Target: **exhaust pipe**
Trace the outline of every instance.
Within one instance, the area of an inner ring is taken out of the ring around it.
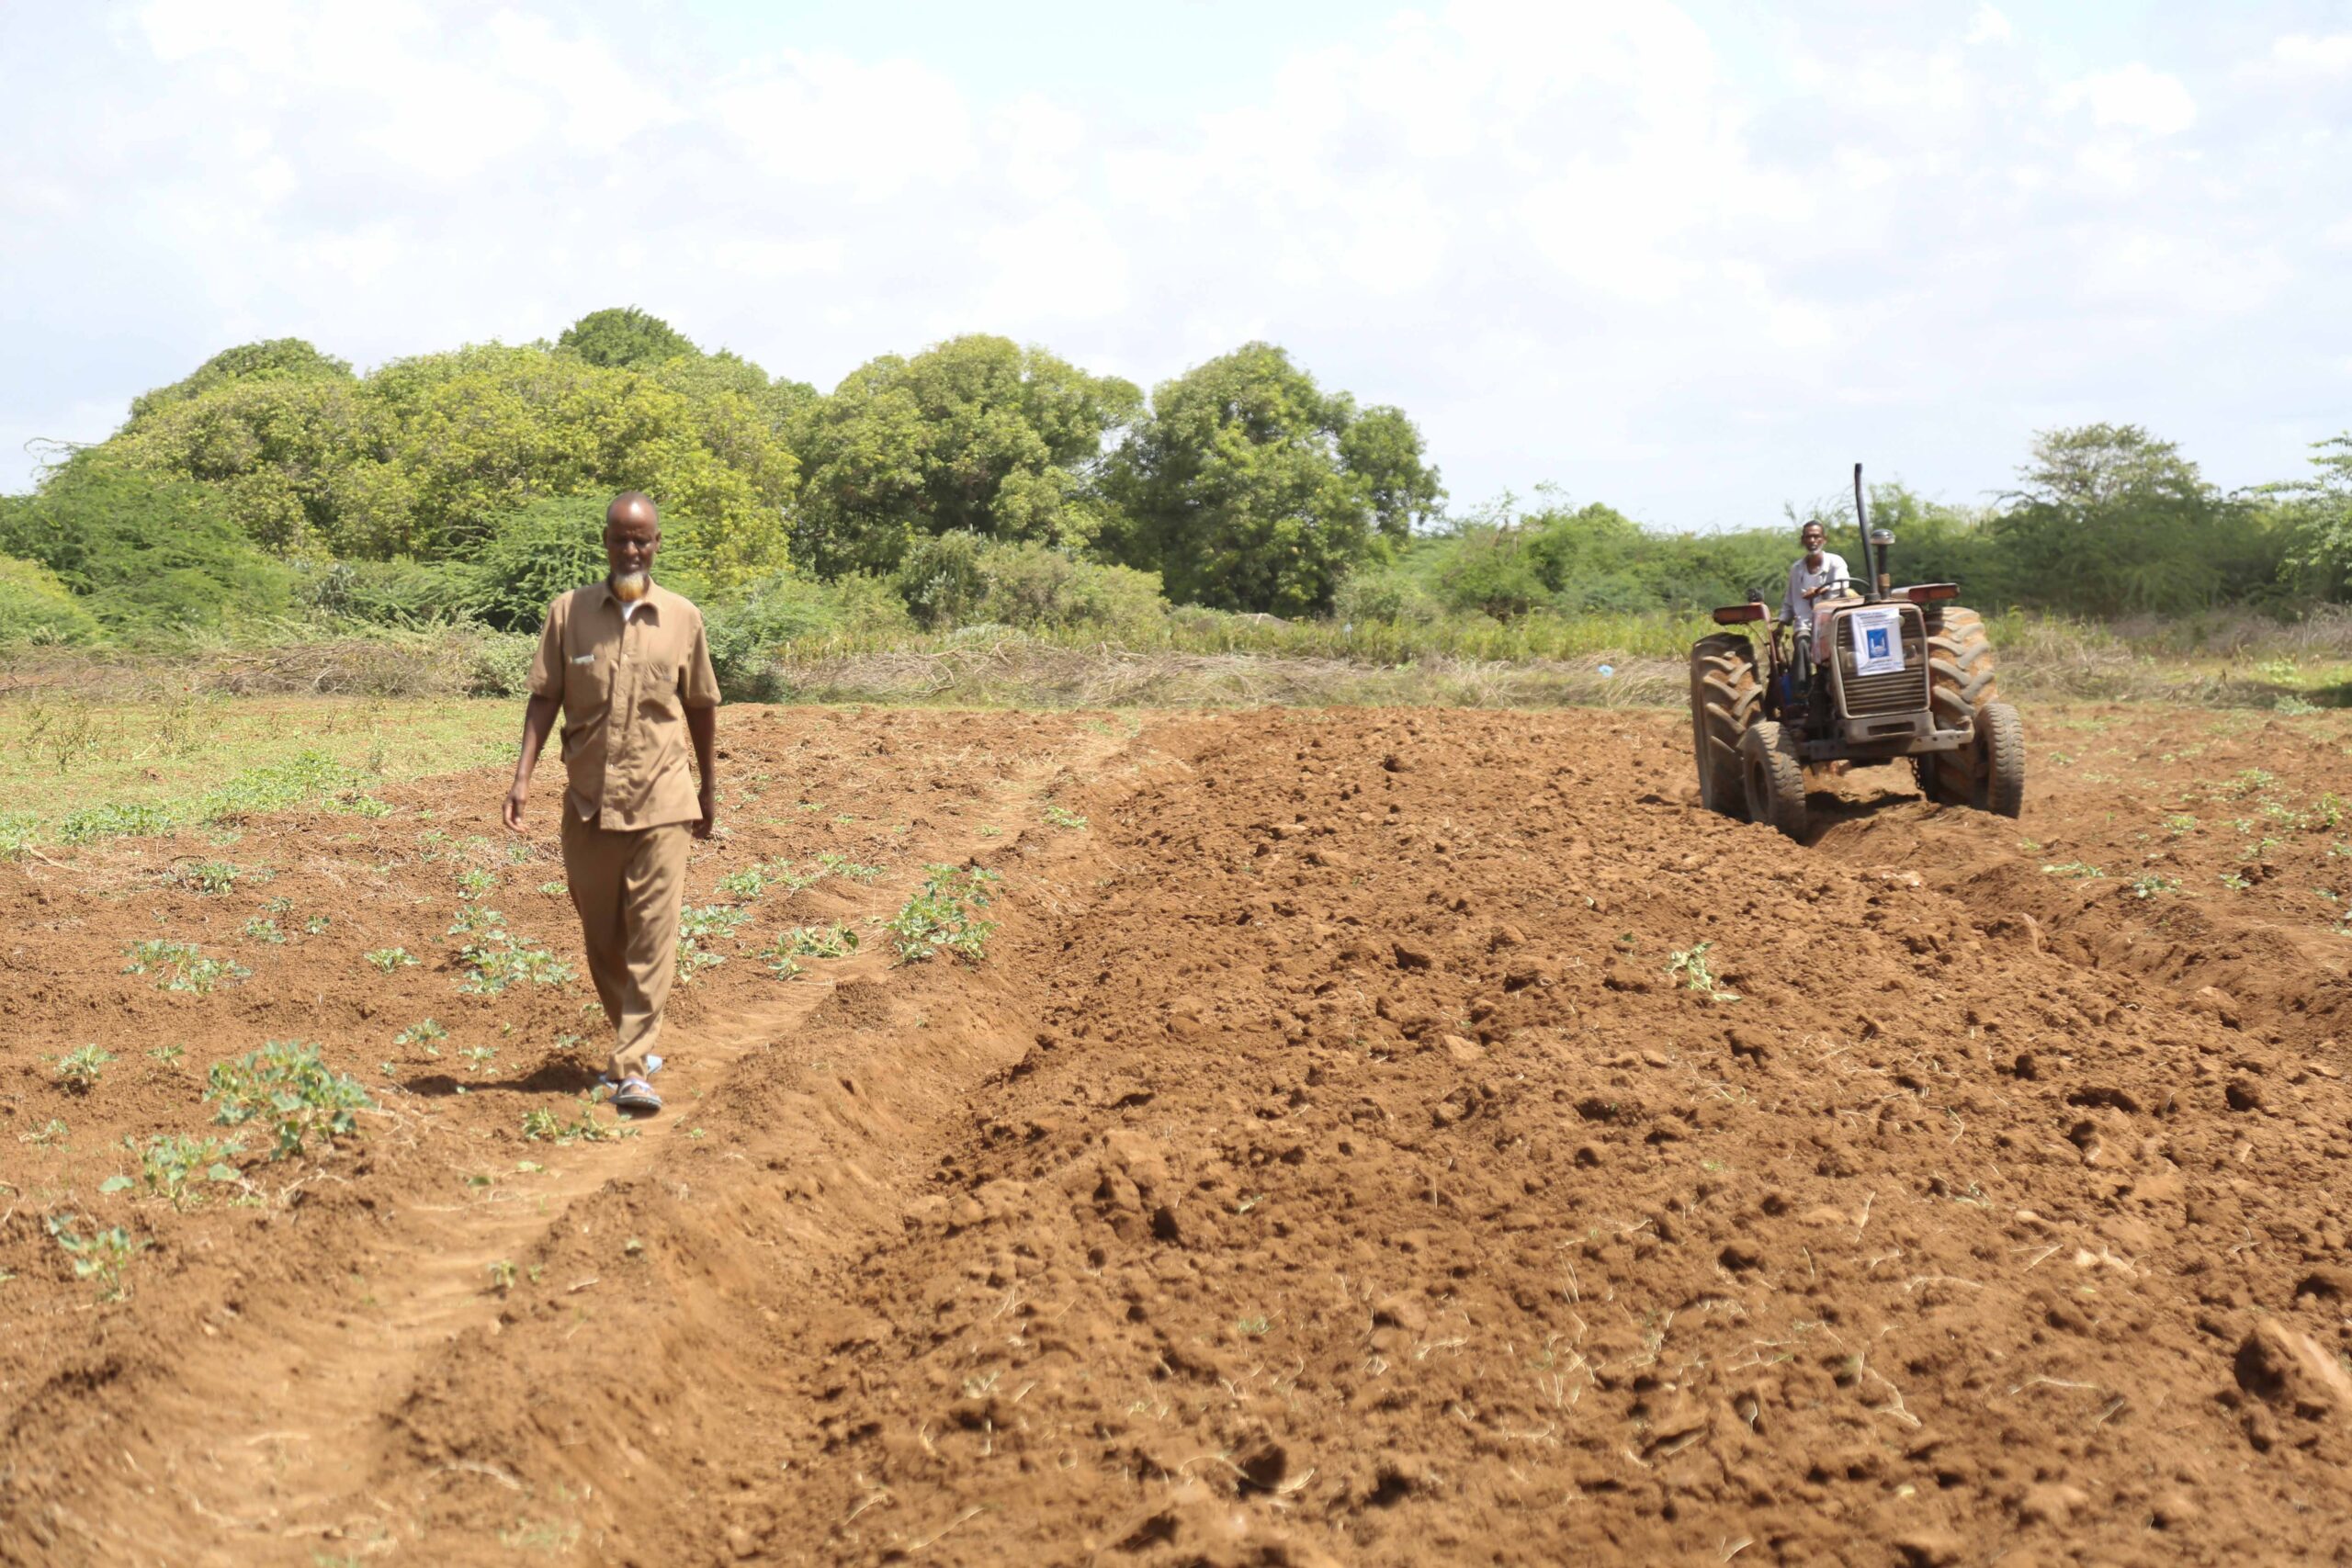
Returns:
[[[1894,536],[1889,529],[1870,529],[1867,520],[1861,463],[1854,464],[1853,478],[1858,524],[1863,537],[1863,563],[1870,579],[1865,595],[1869,602],[1877,603],[1891,595],[1890,553]]]

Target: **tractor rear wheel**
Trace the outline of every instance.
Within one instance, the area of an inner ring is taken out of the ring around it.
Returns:
[[[1938,723],[1949,727],[1966,718],[1982,729],[1982,709],[1997,699],[1994,656],[1980,615],[1974,610],[1932,603],[1924,607],[1931,705]],[[1914,761],[1920,791],[1931,801],[1988,809],[1977,750],[1921,754]],[[2021,772],[2022,748],[2018,748]]]
[[[1758,679],[1755,650],[1747,637],[1735,633],[1707,635],[1694,645],[1690,655],[1690,709],[1694,753],[1702,807],[1735,818],[1747,815],[1742,774],[1741,740],[1758,717],[1762,690]]]
[[[1741,750],[1748,819],[1776,829],[1792,839],[1802,840],[1808,816],[1803,765],[1796,752],[1793,736],[1780,723],[1767,720],[1755,723],[1742,739]]]

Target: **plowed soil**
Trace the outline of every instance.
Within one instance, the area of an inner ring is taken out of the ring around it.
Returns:
[[[389,790],[390,815],[264,818],[230,841],[139,840],[0,868],[0,1562],[57,1564],[615,1562],[2247,1562],[2352,1554],[2352,1271],[2345,1213],[2352,823],[2342,819],[2346,723],[2090,707],[2029,714],[2034,784],[2021,821],[1925,806],[1891,769],[1815,780],[1816,841],[1802,845],[1697,809],[1684,719],[1668,713],[1278,712],[1148,717],[732,709],[723,717],[729,837],[696,850],[689,902],[725,908],[671,1015],[666,1114],[625,1137],[584,1101],[601,1047],[584,979],[467,994],[452,927],[469,906],[576,960],[548,799],[524,845],[495,828],[502,778],[483,771]],[[270,1040],[308,1040],[372,1092],[356,1134],[278,1161],[255,1136],[184,1209],[144,1189],[126,1139],[213,1134],[206,1070]],[[896,964],[880,928],[935,863],[1001,873],[984,958]],[[124,969],[134,942],[179,940],[246,968],[199,995]],[[786,929],[844,920],[864,945],[785,980],[758,953]],[[119,1272],[78,1275],[52,1229],[144,1242]],[[85,1089],[60,1082],[58,1059],[93,1042],[112,1055]],[[220,859],[242,874],[209,895],[183,867]],[[845,857],[797,892],[772,870]]]

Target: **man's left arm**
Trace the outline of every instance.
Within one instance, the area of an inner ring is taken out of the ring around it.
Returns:
[[[698,800],[701,815],[692,829],[694,838],[707,840],[713,835],[716,818],[716,712],[721,696],[708,649],[706,628],[697,616],[692,652],[680,670],[681,698],[700,780]]]

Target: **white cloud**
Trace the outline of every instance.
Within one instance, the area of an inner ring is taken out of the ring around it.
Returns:
[[[2007,45],[2013,42],[2015,36],[2013,25],[2005,14],[1987,2],[1977,6],[1963,40],[1972,45],[1988,43]]]
[[[2056,95],[2055,107],[2063,113],[2087,106],[2095,124],[2166,137],[2187,130],[2198,119],[2197,101],[2177,76],[2154,70],[2138,61],[2114,70],[2091,74],[2064,85]]]
[[[2270,62],[2284,73],[2334,76],[2352,74],[2352,33],[2320,36],[2301,33],[2283,36],[2273,41]]]
[[[0,102],[0,310],[16,330],[0,374],[0,430],[100,436],[128,400],[240,337],[296,333],[362,364],[469,341],[549,336],[587,309],[634,302],[782,373],[828,385],[865,358],[959,331],[993,330],[1149,384],[1254,336],[1282,343],[1328,383],[1413,412],[1462,502],[1553,478],[1668,524],[1756,520],[1857,455],[1963,498],[1999,485],[2040,410],[2150,421],[2198,451],[2199,430],[2283,429],[2342,401],[2340,379],[2298,380],[2309,329],[2294,301],[2341,291],[2352,220],[2340,220],[2346,137],[2335,122],[2195,57],[2154,55],[2137,36],[2068,39],[2079,65],[1989,5],[1852,28],[1797,14],[1747,31],[1666,5],[1465,0],[1338,28],[1251,78],[1238,62],[1211,109],[1166,109],[1165,63],[1105,21],[1084,83],[926,48],[879,13],[863,43],[739,49],[715,20],[652,47],[591,10],[398,0],[360,7],[156,0],[107,21],[65,23],[68,62]],[[2261,69],[2324,79],[2342,39],[2279,38]],[[1118,70],[1155,88],[1148,111],[1121,103]],[[0,450],[0,485],[29,471]]]

